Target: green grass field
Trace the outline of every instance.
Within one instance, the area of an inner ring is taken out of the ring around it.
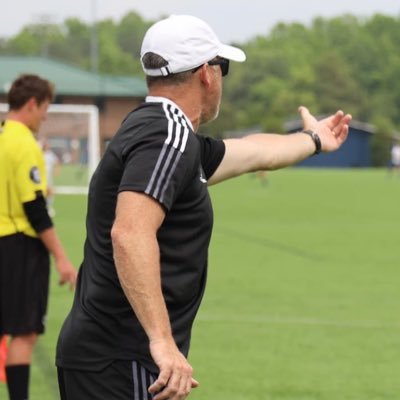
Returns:
[[[245,176],[210,188],[214,203],[215,224],[210,254],[208,288],[194,328],[190,359],[201,386],[193,392],[192,399],[207,400],[398,400],[400,391],[400,252],[399,239],[400,217],[400,179],[388,179],[384,170],[335,170],[287,169],[269,174],[269,183],[265,188],[255,177]],[[59,329],[72,300],[72,293],[65,288],[59,288],[53,272],[47,331],[36,349],[32,373],[31,400],[53,400],[58,398],[54,364],[54,348]],[[56,225],[73,261],[78,265],[81,259],[86,201],[84,196],[60,196],[56,200]],[[7,398],[4,384],[0,388],[0,399]]]

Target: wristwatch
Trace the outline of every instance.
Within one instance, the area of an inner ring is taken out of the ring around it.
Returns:
[[[310,136],[312,139],[315,145],[315,149],[316,147],[314,154],[319,154],[321,151],[321,141],[319,136],[315,131],[311,130],[303,130],[302,133],[304,133]]]

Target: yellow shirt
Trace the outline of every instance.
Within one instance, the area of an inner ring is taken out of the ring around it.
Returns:
[[[33,134],[28,127],[21,123],[13,120],[6,120],[4,124],[0,127],[0,237],[13,234],[20,232],[33,237],[37,237],[36,233],[30,224],[24,212],[23,203],[31,201],[36,199],[38,192],[45,194],[47,186],[45,167],[45,163],[42,151]]]

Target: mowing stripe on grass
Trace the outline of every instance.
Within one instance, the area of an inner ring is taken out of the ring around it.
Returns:
[[[236,323],[247,323],[268,324],[287,325],[330,326],[342,328],[380,329],[400,329],[400,323],[389,323],[378,321],[359,321],[355,320],[351,321],[343,321],[327,320],[315,318],[299,317],[277,317],[262,315],[232,316],[234,315],[213,315],[204,313],[200,313],[197,318],[198,321],[207,322]]]
[[[281,251],[282,252],[288,254],[311,261],[317,261],[319,262],[324,261],[323,257],[314,253],[302,250],[292,246],[276,241],[267,238],[254,235],[243,232],[224,226],[219,225],[216,231],[220,234],[228,235],[228,236],[237,238],[244,242],[249,243],[268,248]]]

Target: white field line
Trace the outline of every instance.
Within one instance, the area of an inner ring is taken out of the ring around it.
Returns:
[[[223,316],[221,315],[215,315],[200,313],[196,319],[202,322],[233,323],[248,324],[248,323],[257,324],[284,325],[307,326],[328,326],[342,328],[380,329],[400,329],[400,322],[395,321],[392,323],[388,322],[361,320],[339,321],[325,319],[301,317],[277,317],[262,315],[240,315],[236,316],[228,315]]]
[[[64,194],[71,195],[84,194],[88,194],[88,187],[86,186],[55,186],[54,190],[56,194]]]

